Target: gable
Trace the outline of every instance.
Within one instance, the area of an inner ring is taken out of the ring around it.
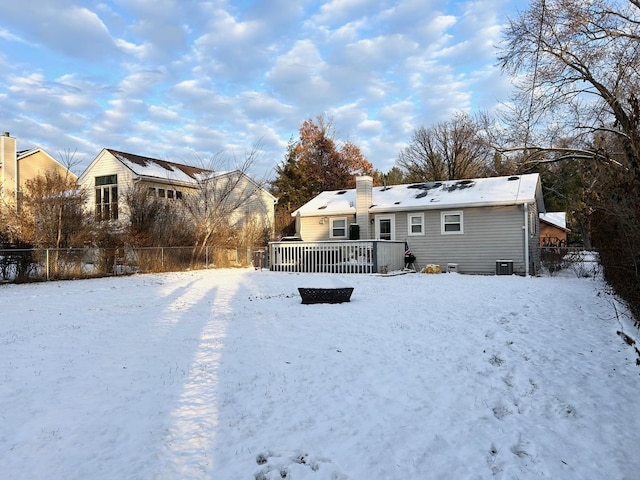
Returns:
[[[20,187],[24,186],[25,182],[48,172],[54,173],[58,173],[63,176],[68,175],[75,181],[78,177],[66,167],[45,152],[41,148],[31,150],[18,152],[17,159],[20,183]]]

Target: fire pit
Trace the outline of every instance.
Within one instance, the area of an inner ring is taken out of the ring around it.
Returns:
[[[345,287],[343,288],[298,288],[300,294],[302,299],[302,304],[307,304],[328,303],[333,304],[337,303],[350,302],[350,298],[354,289],[351,287]]]

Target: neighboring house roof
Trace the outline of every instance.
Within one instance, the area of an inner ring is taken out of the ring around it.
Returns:
[[[110,149],[105,149],[117,159],[130,169],[136,175],[142,177],[156,178],[164,180],[169,180],[190,183],[195,183],[199,176],[203,176],[213,172],[203,168],[195,167],[138,155],[128,153]],[[222,174],[223,172],[215,174]]]
[[[537,203],[540,210],[544,210],[539,175],[535,173],[508,177],[495,177],[474,179],[416,183],[400,185],[372,187],[372,204],[369,209],[370,213],[419,210],[443,209]],[[293,215],[308,216],[318,216],[355,213],[356,189],[323,192],[291,214]]]
[[[548,212],[546,213],[540,213],[540,220],[550,225],[561,229],[567,232],[572,231],[566,227],[566,212]]]

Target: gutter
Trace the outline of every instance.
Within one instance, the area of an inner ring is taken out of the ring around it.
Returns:
[[[524,220],[524,225],[523,227],[524,231],[525,265],[525,276],[530,276],[529,265],[529,224],[528,220],[529,206],[528,202],[523,204]]]

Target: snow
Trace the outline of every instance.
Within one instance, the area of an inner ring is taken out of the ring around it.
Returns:
[[[458,274],[354,275],[291,274],[247,269],[229,269],[33,284],[0,286],[3,310],[0,332],[0,353],[3,369],[0,379],[0,461],[3,479],[325,479],[532,479],[640,478],[640,368],[635,365],[637,354],[616,332],[635,333],[628,321],[615,316],[622,309],[598,278],[559,277],[467,276]],[[354,286],[351,303],[302,305],[296,288],[330,284]]]
[[[540,214],[540,219],[563,229],[566,229],[566,212],[549,212]]]
[[[408,209],[428,209],[457,208],[463,206],[485,206],[536,203],[540,195],[539,173],[507,177],[495,177],[425,183],[372,187],[372,205],[369,209],[369,213],[396,211],[404,211]],[[292,215],[308,216],[334,214],[355,214],[356,189],[323,192],[295,211]]]

